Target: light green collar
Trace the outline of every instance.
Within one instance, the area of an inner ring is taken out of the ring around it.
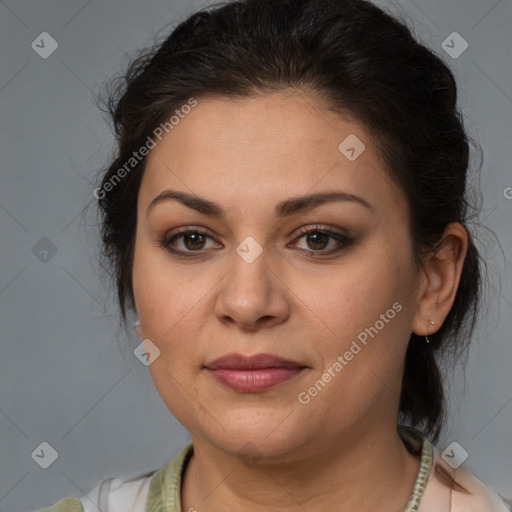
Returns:
[[[181,512],[181,483],[185,468],[193,453],[193,444],[189,443],[180,450],[170,461],[166,466],[155,472],[152,477],[145,507],[145,512]],[[416,512],[425,488],[433,459],[433,448],[426,436],[416,429],[399,425],[398,430],[401,437],[408,446],[409,450],[417,453],[421,452],[420,467],[416,477],[411,496],[404,512]]]
[[[193,445],[190,443],[180,450],[170,461],[167,465],[154,473],[151,480],[145,507],[145,512],[181,512],[181,505],[180,494],[182,477],[186,466],[193,453]]]

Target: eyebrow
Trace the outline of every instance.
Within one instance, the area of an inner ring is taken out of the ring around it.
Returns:
[[[303,196],[289,198],[279,203],[275,206],[274,213],[277,218],[282,218],[289,217],[295,214],[308,211],[318,207],[321,205],[338,201],[350,202],[359,204],[374,212],[376,208],[364,199],[356,195],[339,191],[337,192],[326,192]],[[187,207],[197,211],[202,214],[222,219],[226,217],[223,209],[215,203],[198,196],[179,191],[169,190],[165,190],[152,200],[147,209],[147,215],[158,204],[170,201],[177,201]]]

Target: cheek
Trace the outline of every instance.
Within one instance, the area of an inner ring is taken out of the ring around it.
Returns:
[[[342,371],[345,376],[350,376],[350,380],[339,379],[333,387],[340,387],[348,392],[347,386],[351,389],[355,389],[361,385],[364,388],[379,376],[382,381],[392,380],[394,382],[410,333],[411,316],[413,309],[411,305],[414,298],[410,289],[412,267],[410,268],[404,262],[397,261],[397,255],[383,251],[371,258],[359,258],[358,262],[339,270],[336,276],[333,276],[327,287],[317,292],[315,297],[317,301],[311,308],[320,314],[334,335],[325,340],[323,346],[323,360],[327,368],[336,361],[338,356],[346,356],[347,365]],[[368,369],[371,368],[375,375],[372,376]],[[373,393],[371,387],[365,391]],[[352,385],[357,382],[356,388],[352,388]]]
[[[162,249],[140,244],[135,250],[133,270],[133,287],[136,308],[143,331],[144,336],[150,339],[160,350],[166,361],[170,364],[179,361],[183,362],[194,349],[194,340],[197,340],[203,323],[197,318],[202,308],[208,292],[212,286],[204,273],[194,272],[194,276],[173,264]]]
[[[347,328],[365,328],[369,322],[374,323],[381,313],[385,313],[402,294],[400,290],[402,286],[398,267],[386,254],[381,253],[372,258],[359,258],[352,263],[341,266],[323,288],[315,292],[316,308],[337,324],[343,323],[344,327],[341,332],[348,333]]]
[[[172,281],[166,271],[156,257],[155,253],[159,249],[148,246],[146,241],[137,241],[135,248],[133,267],[133,288],[136,310],[144,332],[144,336],[150,338],[155,344],[160,345],[160,339],[172,326],[175,321],[171,312],[176,311],[173,302],[176,298],[176,287],[172,287]]]
[[[136,306],[139,317],[147,320],[159,318],[164,322],[167,315],[161,316],[166,309],[173,310],[173,302],[176,298],[178,288],[172,273],[172,266],[165,259],[165,250],[155,246],[144,234],[136,238],[133,267],[133,289]]]

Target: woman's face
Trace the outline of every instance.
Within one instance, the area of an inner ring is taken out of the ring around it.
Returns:
[[[250,99],[198,99],[198,104],[150,151],[139,194],[133,280],[136,307],[146,348],[161,351],[149,368],[160,396],[176,418],[188,429],[194,441],[204,441],[230,454],[252,451],[268,457],[331,451],[337,441],[396,423],[404,356],[418,306],[419,274],[413,264],[407,209],[402,191],[388,178],[371,137],[361,125],[324,110],[311,95],[282,92]],[[229,354],[248,356],[264,353],[292,361],[295,367],[258,369],[214,368],[213,361]],[[317,194],[341,194],[338,198],[327,201],[300,199]],[[193,199],[162,198],[167,190]],[[185,228],[195,233],[180,234]]]

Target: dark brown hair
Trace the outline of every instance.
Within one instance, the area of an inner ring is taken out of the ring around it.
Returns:
[[[317,94],[332,111],[350,115],[371,133],[386,164],[389,175],[404,191],[410,211],[410,232],[418,269],[427,253],[434,250],[448,222],[461,222],[467,229],[470,218],[467,184],[471,140],[464,129],[462,116],[457,107],[457,88],[453,74],[441,58],[416,40],[403,20],[364,0],[247,0],[225,2],[205,8],[178,25],[164,40],[141,52],[132,60],[126,72],[108,83],[105,105],[117,137],[117,154],[101,177],[99,204],[102,220],[103,254],[111,268],[122,316],[125,321],[127,308],[133,308],[132,270],[137,211],[137,198],[145,162],[144,157],[112,187],[105,188],[160,125],[191,98],[218,97],[243,97],[291,88]],[[445,399],[438,357],[449,352],[463,353],[475,326],[481,284],[481,263],[479,253],[468,229],[469,245],[455,301],[444,323],[430,338],[429,344],[412,333],[407,351],[399,409],[403,418],[437,439],[444,421]]]

